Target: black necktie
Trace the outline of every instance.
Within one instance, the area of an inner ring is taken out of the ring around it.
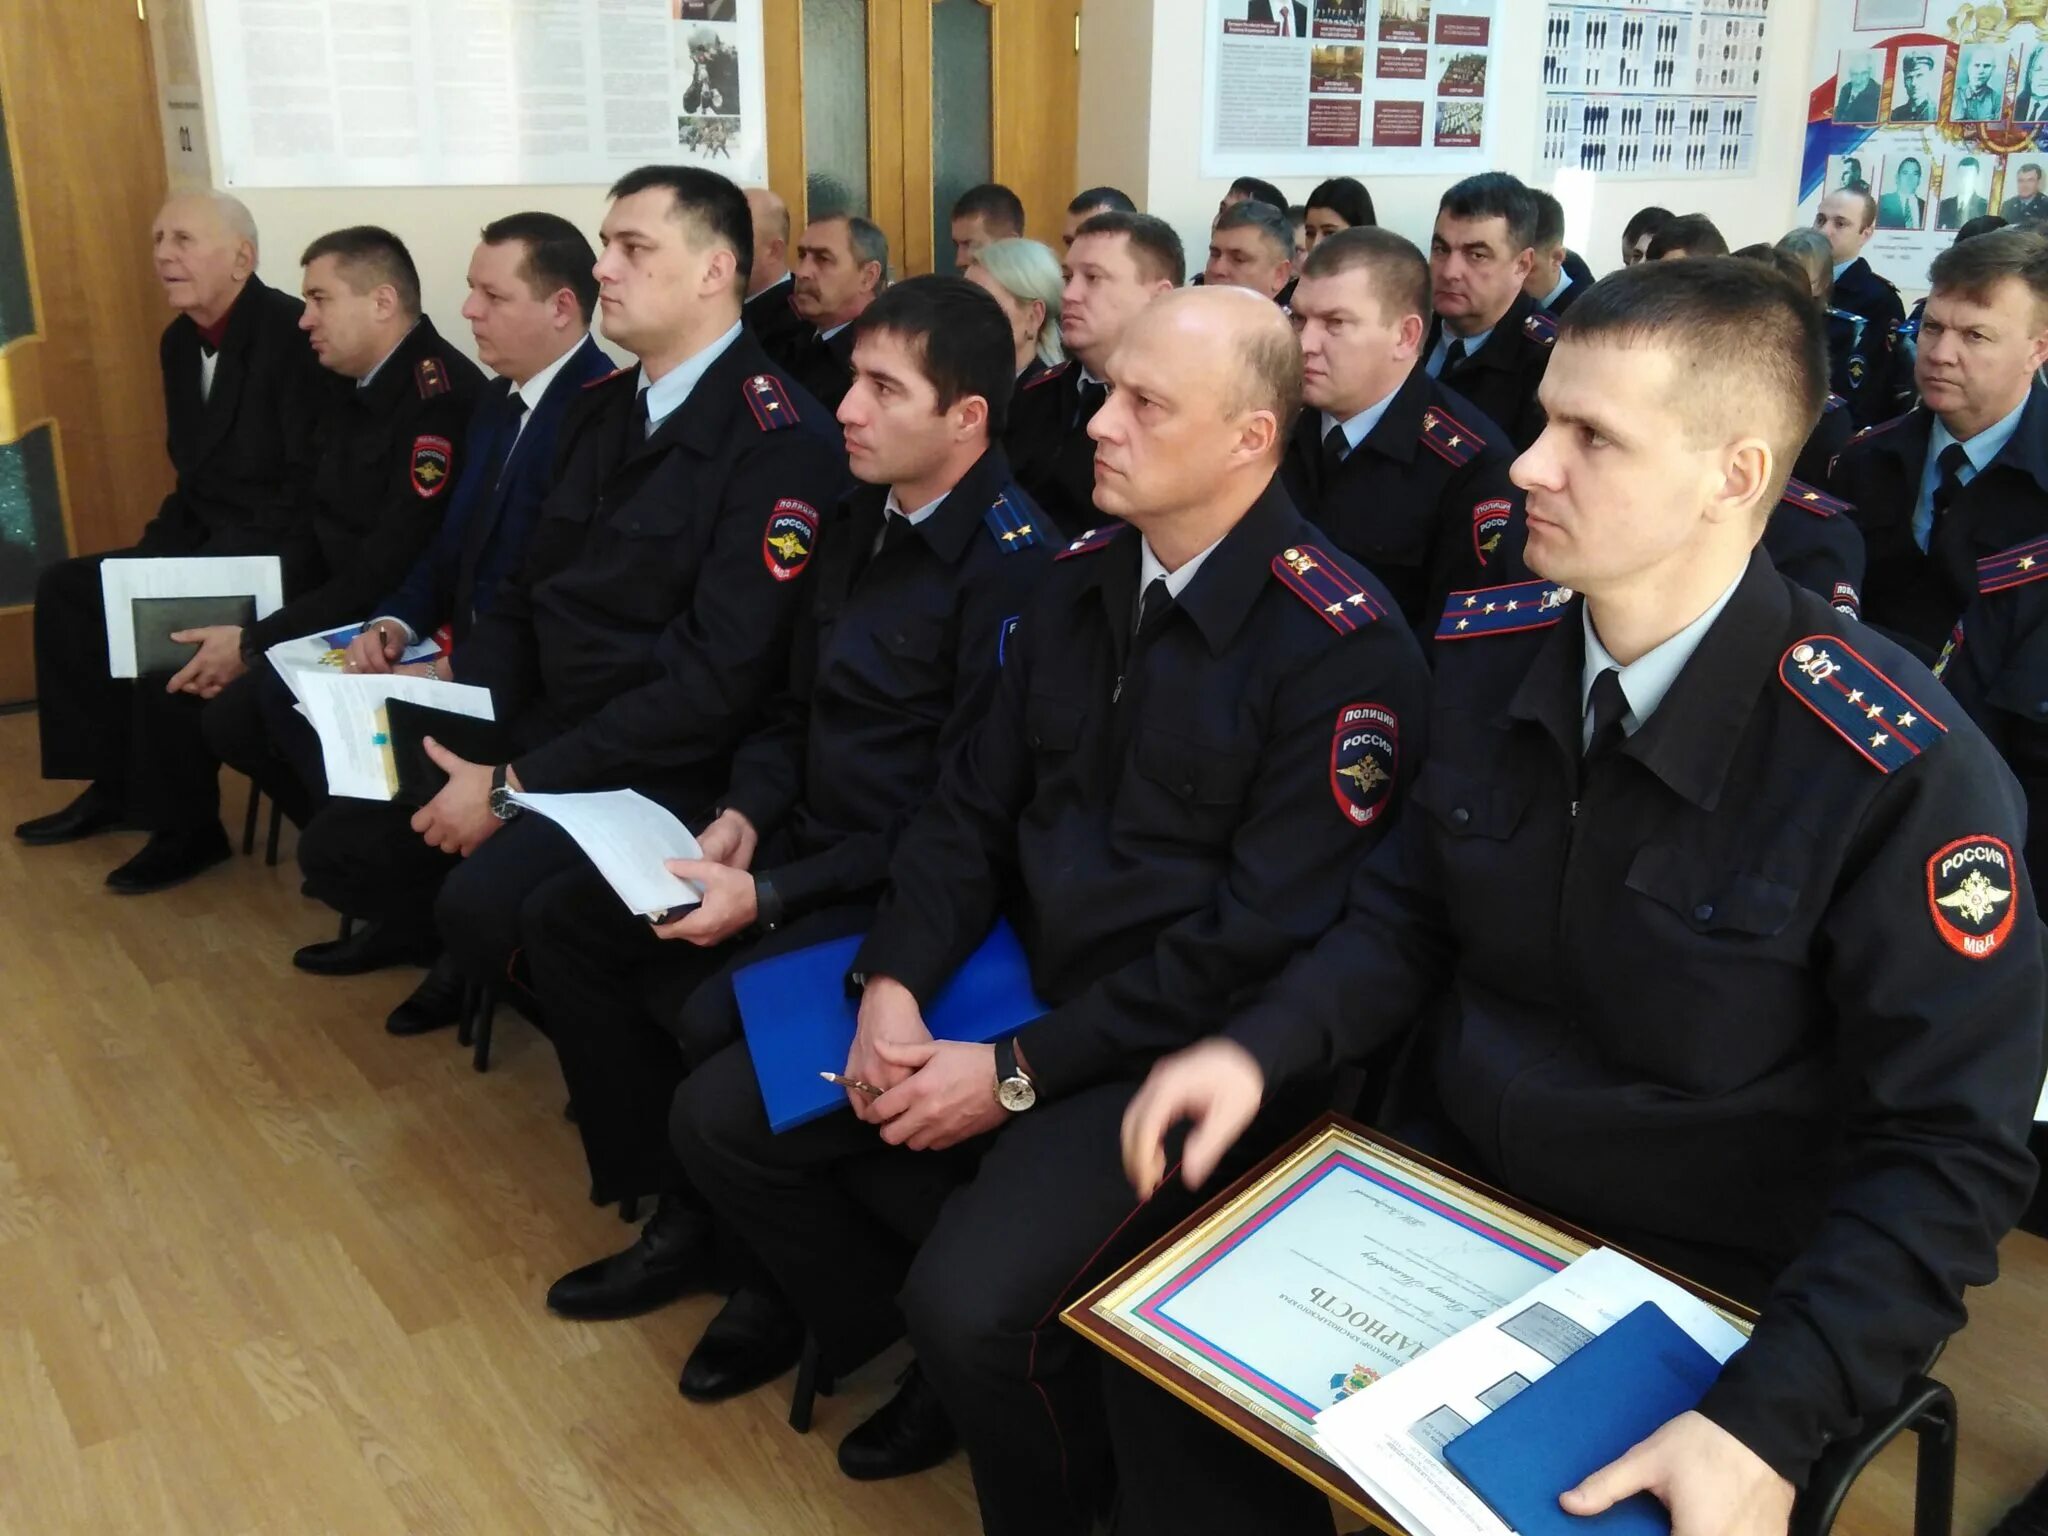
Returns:
[[[1447,374],[1466,358],[1466,344],[1463,338],[1453,338],[1446,352],[1439,376]]]
[[[1155,577],[1141,592],[1133,617],[1133,636],[1141,636],[1156,628],[1174,602],[1164,577]]]
[[[501,483],[518,439],[527,404],[519,390],[515,387],[509,394],[501,446],[498,453],[496,474],[493,481],[494,485]],[[641,398],[644,403],[646,393],[642,391]]]
[[[1932,521],[1937,523],[1954,497],[1962,487],[1961,473],[1969,464],[1968,454],[1960,443],[1951,442],[1936,459],[1939,474],[1931,499]],[[1934,529],[1930,526],[1925,546],[1931,544]]]
[[[1075,423],[1076,430],[1084,429],[1107,399],[1107,385],[1103,382],[1083,379],[1080,384],[1078,412]]]
[[[1322,478],[1325,485],[1329,484],[1350,450],[1349,440],[1342,425],[1332,425],[1323,437],[1321,455]]]
[[[653,428],[650,406],[651,389],[643,388],[637,394],[637,412],[641,438],[644,442],[652,434]]]
[[[1623,721],[1629,710],[1629,703],[1619,680],[1619,669],[1609,666],[1597,676],[1590,691],[1590,707],[1592,730],[1582,756],[1582,773],[1613,752],[1626,737]]]

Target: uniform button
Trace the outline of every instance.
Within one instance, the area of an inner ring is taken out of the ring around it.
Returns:
[[[1455,825],[1463,826],[1469,823],[1471,819],[1471,813],[1466,807],[1456,807],[1451,814],[1451,818]]]
[[[1692,914],[1695,921],[1703,923],[1712,919],[1715,910],[1712,904],[1702,903],[1695,907]]]

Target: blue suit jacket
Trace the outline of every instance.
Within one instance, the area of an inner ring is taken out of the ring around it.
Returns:
[[[458,645],[479,613],[489,610],[500,584],[518,570],[544,494],[552,483],[557,432],[565,411],[585,385],[614,371],[615,365],[587,335],[550,383],[506,460],[505,442],[515,429],[508,384],[500,378],[482,391],[469,427],[469,451],[435,541],[413,566],[398,590],[372,609],[372,615],[399,618],[423,638],[448,621]]]

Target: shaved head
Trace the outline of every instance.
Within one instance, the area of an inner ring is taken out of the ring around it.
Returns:
[[[745,195],[754,226],[757,243],[765,236],[777,237],[786,243],[791,231],[789,211],[783,198],[770,188],[756,186],[745,189]]]
[[[788,207],[782,197],[770,188],[755,186],[744,190],[752,226],[752,264],[747,293],[749,298],[782,281],[789,271],[788,255],[791,227]]]
[[[1159,297],[1138,317],[1137,325],[1175,326],[1192,357],[1212,362],[1223,414],[1230,418],[1263,411],[1274,416],[1282,448],[1301,405],[1301,358],[1297,336],[1284,312],[1251,290],[1221,284],[1215,288],[1179,289]]]

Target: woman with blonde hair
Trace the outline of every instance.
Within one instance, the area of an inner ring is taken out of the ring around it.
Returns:
[[[1063,281],[1057,257],[1044,244],[1024,238],[1008,238],[991,243],[978,251],[963,275],[993,295],[1011,322],[1020,384],[1065,360],[1059,334],[1059,318]]]

